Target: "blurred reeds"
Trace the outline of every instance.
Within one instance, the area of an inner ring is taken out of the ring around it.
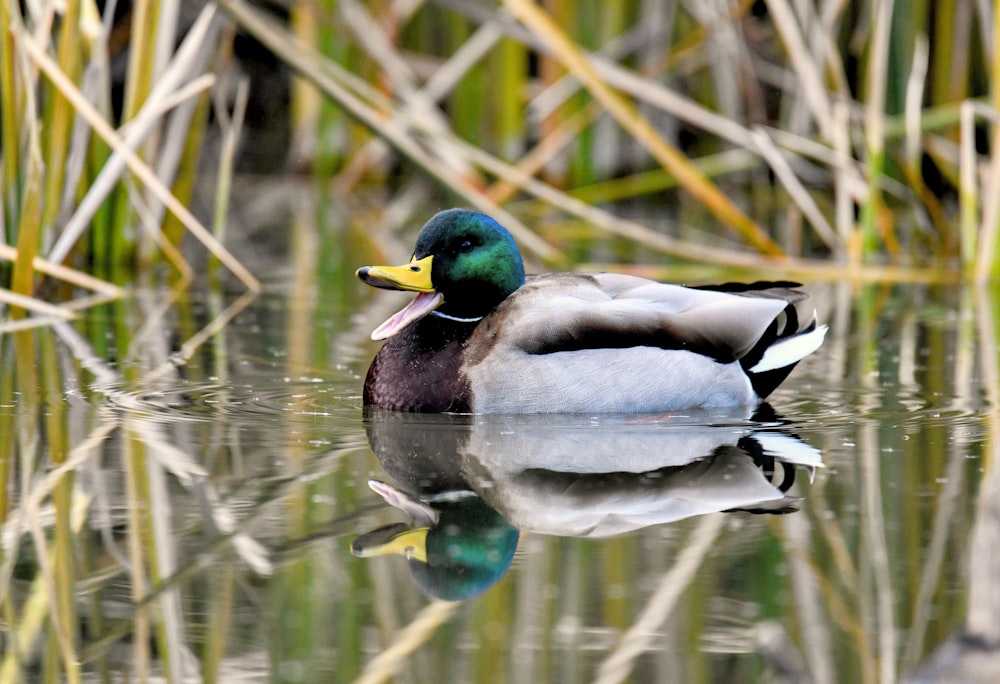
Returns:
[[[5,3],[0,10],[0,122],[2,153],[2,230],[0,234],[0,282],[0,301],[10,304],[13,318],[21,318],[28,308],[50,317],[54,313],[35,298],[45,279],[53,281],[45,290],[45,300],[61,304],[56,315],[73,316],[69,300],[82,304],[75,288],[113,298],[122,294],[118,285],[137,279],[158,282],[150,267],[162,262],[173,265],[172,280],[189,281],[193,272],[179,249],[183,228],[231,270],[250,290],[258,287],[255,277],[243,268],[187,208],[202,162],[199,143],[210,124],[210,97],[221,86],[213,68],[225,62],[231,35],[213,4],[194,14],[188,4],[173,0],[120,3],[121,16],[114,16],[119,3],[106,3],[103,17],[94,2],[69,0],[65,3]],[[226,97],[214,97],[227,133],[239,130],[239,122],[225,117]]]
[[[688,263],[880,277],[934,278],[968,276],[982,281],[1000,275],[1000,114],[997,11],[985,0],[943,2],[738,0],[713,4],[649,0],[614,3],[511,0],[495,3],[341,0],[292,2],[282,17],[246,0],[224,0],[204,6],[172,0],[95,4],[70,0],[65,5],[12,3],[0,7],[0,133],[3,219],[0,298],[19,317],[27,306],[50,315],[36,296],[43,277],[111,296],[157,261],[172,264],[181,282],[194,276],[180,247],[186,230],[252,290],[258,282],[221,244],[245,104],[261,86],[256,72],[237,82],[232,30],[252,36],[296,74],[286,113],[271,125],[290,128],[289,166],[334,181],[333,193],[349,193],[362,182],[392,182],[401,157],[461,203],[489,212],[510,227],[530,254],[549,266],[570,266],[567,243],[578,235],[617,236]],[[214,212],[211,232],[188,208],[197,189],[208,187]],[[43,295],[49,303],[67,301],[66,288],[51,287]],[[218,158],[206,159],[211,138],[223,139]]]
[[[992,3],[977,1],[895,3],[889,0],[699,3],[656,0],[617,3],[510,0],[501,3],[429,2],[364,3],[357,0],[292,3],[290,27],[244,0],[219,0],[231,18],[323,93],[299,83],[292,93],[293,158],[297,166],[336,179],[333,187],[345,193],[363,179],[381,182],[403,157],[441,184],[455,200],[493,213],[512,226],[530,253],[553,266],[566,262],[565,240],[581,223],[595,235],[618,235],[690,262],[709,263],[891,277],[906,269],[912,277],[972,277],[980,281],[998,276],[998,115],[997,13]],[[633,219],[635,211],[668,217],[668,226],[647,218]]]

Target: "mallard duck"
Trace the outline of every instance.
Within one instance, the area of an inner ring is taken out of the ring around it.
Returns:
[[[410,263],[399,266],[364,266],[356,276],[373,287],[417,292],[411,303],[376,328],[371,338],[386,341],[371,363],[363,389],[365,406],[413,412],[504,413],[617,413],[660,412],[699,407],[755,405],[775,389],[800,360],[821,346],[826,330],[815,319],[800,329],[794,303],[804,298],[796,283],[772,282],[695,287],[665,284],[630,275],[606,273],[556,273],[526,277],[521,254],[511,234],[492,218],[472,210],[452,209],[435,214],[420,231]]]

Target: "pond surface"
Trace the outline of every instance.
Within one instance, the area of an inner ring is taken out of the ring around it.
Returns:
[[[973,667],[996,667],[997,569],[996,456],[1000,298],[957,286],[809,283],[810,302],[831,329],[824,347],[801,364],[761,410],[622,417],[414,417],[361,413],[361,380],[376,347],[367,334],[406,299],[364,287],[351,274],[357,265],[405,258],[404,247],[379,249],[373,235],[297,227],[291,233],[292,250],[258,298],[147,291],[87,311],[76,321],[0,336],[0,475],[4,480],[0,682],[56,677],[71,655],[87,682],[156,679],[179,681],[621,682],[896,681],[916,671],[942,643],[981,643]]]

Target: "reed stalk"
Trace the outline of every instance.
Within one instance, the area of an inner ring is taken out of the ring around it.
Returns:
[[[94,277],[84,272],[53,263],[36,255],[32,260],[32,267],[34,271],[95,292],[101,293],[110,297],[121,297],[124,293],[122,288]],[[0,243],[0,261],[17,261],[19,253],[17,249]]]
[[[384,126],[381,114],[350,91],[355,87],[367,88],[328,60],[295,44],[284,30],[279,28],[262,13],[242,0],[221,0],[218,4],[248,31],[303,75],[309,78],[328,95],[336,100],[346,111],[371,130],[377,131],[405,156],[472,206],[495,216],[514,233],[524,248],[551,263],[561,258],[559,251],[540,239],[514,216],[492,203],[484,195],[468,185],[449,167],[432,156],[399,126]]]
[[[528,53],[522,44],[508,38],[500,40],[492,62],[490,72],[497,74],[497,85],[494,91],[496,101],[493,105],[494,124],[493,129],[497,156],[511,162],[520,155],[525,142],[522,114],[529,85],[526,77],[528,69]]]
[[[216,112],[222,124],[223,137],[215,197],[215,213],[212,226],[212,233],[218,244],[223,244],[225,237],[225,229],[229,211],[229,198],[231,197],[236,153],[244,121],[249,95],[250,81],[244,77],[237,83],[234,107],[231,115],[227,114],[224,109],[217,107]],[[220,263],[217,257],[213,254],[209,266],[209,272],[214,276]]]
[[[73,107],[67,98],[55,88],[50,86],[46,88],[48,107],[43,116],[43,126],[45,133],[43,146],[45,167],[43,199],[41,205],[41,226],[46,229],[53,224],[59,212],[64,189],[63,185],[66,156],[69,149],[74,117]],[[81,38],[80,34],[81,0],[67,0],[60,24],[56,62],[60,71],[72,82],[79,84],[82,72]]]
[[[862,253],[867,256],[876,252],[879,245],[878,216],[882,202],[882,192],[880,181],[885,168],[884,125],[890,33],[894,0],[876,0],[873,4],[873,37],[867,79],[865,115],[865,140],[867,156],[868,196],[861,209],[860,225]]]
[[[72,99],[77,111],[93,128],[122,158],[125,164],[167,208],[179,218],[196,239],[217,256],[224,265],[252,291],[259,291],[260,282],[221,245],[191,212],[188,208],[179,202],[163,184],[150,167],[128,148],[120,137],[41,50],[28,39],[24,45],[28,53],[45,74],[55,83],[66,96]]]
[[[984,214],[982,227],[983,235],[983,252],[977,265],[976,275],[981,282],[990,279],[996,281],[1000,280],[1000,200],[997,196],[1000,191],[1000,7],[992,6],[992,44],[989,51],[991,59],[988,71],[992,87],[991,96],[993,112],[998,115],[992,122],[991,157],[992,161],[990,171],[992,185],[990,189],[990,209]]]
[[[16,63],[16,55],[13,37],[10,27],[14,26],[15,17],[12,13],[12,6],[7,3],[0,3],[0,26],[5,28],[0,34],[0,149],[3,153],[2,168],[0,203],[3,209],[2,219],[6,228],[0,235],[0,243],[6,243],[14,239],[13,227],[20,213],[20,181],[21,159],[19,139],[18,104],[21,100],[21,84]]]
[[[15,259],[12,280],[13,293],[23,296],[30,296],[34,290],[34,260],[38,252],[42,233],[41,216],[41,197],[43,190],[43,165],[36,143],[29,146],[29,160],[17,236],[17,255]],[[11,314],[16,319],[24,316],[24,311],[14,307]],[[37,141],[35,128],[32,132],[33,143]]]
[[[195,195],[200,179],[199,169],[207,132],[209,115],[211,108],[211,95],[206,92],[197,96],[184,139],[182,152],[178,164],[178,170],[171,188],[172,193],[182,203],[188,206]],[[167,213],[162,220],[162,235],[168,244],[180,246],[185,228],[183,223],[174,213]]]
[[[54,628],[60,630],[59,641],[65,644],[64,657],[67,653],[75,655],[77,648],[77,612],[75,606],[76,567],[75,558],[75,544],[77,539],[72,522],[74,477],[72,473],[66,473],[58,482],[53,492],[52,501],[56,514],[53,550],[53,570],[55,575],[57,603],[49,609],[58,615]],[[55,467],[65,464],[69,448],[69,439],[63,393],[63,383],[52,334],[41,334],[40,338],[46,413],[46,430],[49,459]],[[79,681],[79,665],[75,658],[61,663],[68,682]]]
[[[12,506],[11,495],[16,484],[14,480],[16,439],[17,432],[14,413],[9,411],[0,411],[0,529],[4,528],[8,522]],[[10,584],[16,552],[9,552],[0,545],[0,613],[10,633],[15,633],[17,619],[11,597]],[[0,340],[0,405],[12,406],[15,393],[15,363],[11,360],[12,346],[9,335],[1,335]],[[0,658],[0,681],[8,681],[11,677],[5,673],[9,662],[14,663],[10,655]],[[19,653],[18,644],[8,644],[8,654]]]

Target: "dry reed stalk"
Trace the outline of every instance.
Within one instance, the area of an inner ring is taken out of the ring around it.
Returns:
[[[821,69],[813,59],[807,46],[807,40],[787,0],[767,0],[768,9],[787,51],[792,67],[798,75],[797,83],[802,87],[809,109],[823,139],[830,140],[832,133],[832,104],[823,84]]]
[[[435,153],[441,161],[468,183],[477,184],[472,171],[460,156],[450,146],[448,141],[452,133],[451,125],[437,107],[434,99],[423,92],[414,73],[406,62],[394,48],[380,27],[356,0],[339,0],[338,10],[348,27],[355,34],[355,43],[369,55],[380,67],[382,76],[388,80],[394,94],[400,101],[400,106],[408,111],[409,115],[422,121],[425,128],[437,133],[444,146],[435,147]]]
[[[113,297],[121,297],[125,292],[122,288],[83,272],[60,264],[56,264],[36,255],[31,262],[32,268],[37,272],[89,290]],[[8,245],[0,244],[0,259],[8,261],[16,261],[18,253],[17,249]]]
[[[8,290],[4,288],[0,288],[0,302],[9,306],[14,307],[59,319],[71,319],[77,317],[72,311],[68,310],[61,306],[50,304],[41,300],[23,295],[19,293]]]

